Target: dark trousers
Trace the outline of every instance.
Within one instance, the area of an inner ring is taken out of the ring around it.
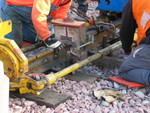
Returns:
[[[22,46],[22,42],[23,40],[33,43],[35,43],[35,41],[37,34],[35,30],[32,22],[31,17],[32,8],[30,7],[18,6],[12,5],[8,5],[2,4],[2,7],[0,13],[1,11],[1,14],[3,21],[7,20],[11,20],[12,22],[12,32],[6,35],[5,38],[12,39],[17,43],[20,48]]]
[[[120,76],[129,81],[139,83],[144,84],[148,86],[150,86],[150,70],[146,69],[133,69],[125,73],[121,73]]]
[[[83,3],[87,0],[77,0],[78,4],[78,9],[84,13],[86,13],[88,9],[88,4],[84,5]]]

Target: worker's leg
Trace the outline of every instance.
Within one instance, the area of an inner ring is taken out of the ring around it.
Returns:
[[[78,9],[85,13],[87,12],[88,8],[88,4],[84,4],[84,2],[87,0],[77,0],[78,4]]]
[[[19,16],[16,11],[15,7],[11,6],[12,5],[7,5],[6,8],[5,7],[2,13],[4,13],[2,15],[2,19],[5,20],[11,20],[12,22],[12,32],[6,35],[5,38],[13,39],[18,45],[20,48],[22,44],[22,29],[21,31],[22,27],[22,23],[20,19],[17,17]]]
[[[134,69],[132,70],[131,70],[126,73],[124,73],[120,74],[120,76],[129,81],[139,83],[144,84],[148,86],[150,86],[150,70],[144,69]]]
[[[6,7],[6,0],[0,0],[0,18],[2,18],[3,14],[2,16],[3,12],[3,11]]]
[[[22,34],[23,40],[33,43],[35,43],[35,40],[37,35],[31,19],[32,8],[30,7],[18,6],[14,6],[16,10],[17,15],[18,14],[20,21],[21,19],[22,25]]]
[[[32,8],[30,7],[18,6],[14,6],[10,5],[12,6],[7,6],[5,11],[8,16],[13,22],[13,32],[9,34],[11,35],[11,37],[14,37],[11,39],[15,39],[15,40],[20,47],[21,47],[22,43],[22,40],[29,41],[27,42],[35,43],[35,39],[37,35],[32,23],[31,16]],[[8,11],[10,12],[8,13],[7,13]],[[9,37],[7,38],[10,38],[10,35]],[[8,10],[12,10],[10,11]],[[21,24],[21,28],[20,26]]]
[[[21,19],[22,25],[22,34],[23,40],[33,43],[35,43],[35,41],[37,34],[33,25],[31,17],[32,9],[31,7],[18,6],[14,6],[17,14],[18,14],[20,21]]]
[[[23,24],[23,30],[22,28],[23,36],[23,40],[31,43],[35,43],[36,41],[36,37],[37,35],[32,23],[30,25],[26,24]]]
[[[22,20],[23,26],[22,30],[23,40],[24,40],[31,43],[35,43],[36,41],[37,34],[33,25],[31,18],[31,10],[33,9],[25,9],[27,10],[26,15],[27,13],[26,18],[23,18]]]

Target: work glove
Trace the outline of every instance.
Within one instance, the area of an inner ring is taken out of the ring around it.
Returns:
[[[47,38],[44,42],[46,46],[52,48],[57,51],[62,50],[64,46],[65,45],[61,42],[55,39],[55,38],[51,36]]]

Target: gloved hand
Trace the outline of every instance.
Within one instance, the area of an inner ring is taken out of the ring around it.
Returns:
[[[54,49],[57,51],[62,50],[64,46],[65,45],[61,42],[55,39],[55,38],[51,36],[47,38],[44,42],[46,46]]]

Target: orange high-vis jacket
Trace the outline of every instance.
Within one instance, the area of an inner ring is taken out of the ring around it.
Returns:
[[[51,35],[48,27],[47,20],[47,15],[51,14],[50,15],[54,18],[52,19],[63,19],[67,17],[68,11],[71,5],[72,0],[6,0],[6,3],[9,5],[16,5],[21,6],[32,7],[32,18],[33,24],[36,30],[37,34],[41,37],[43,41],[48,37]],[[57,5],[59,8],[56,10],[52,12],[50,10],[52,2],[56,7]],[[59,7],[61,4],[65,4],[61,6]],[[69,1],[71,2],[68,2]]]
[[[137,43],[138,45],[142,39],[146,37],[146,32],[150,27],[150,8],[149,4],[150,6],[150,1],[148,0],[132,0],[132,7],[133,15],[135,19],[138,26],[138,30],[136,31],[138,31],[137,36],[138,34]]]

